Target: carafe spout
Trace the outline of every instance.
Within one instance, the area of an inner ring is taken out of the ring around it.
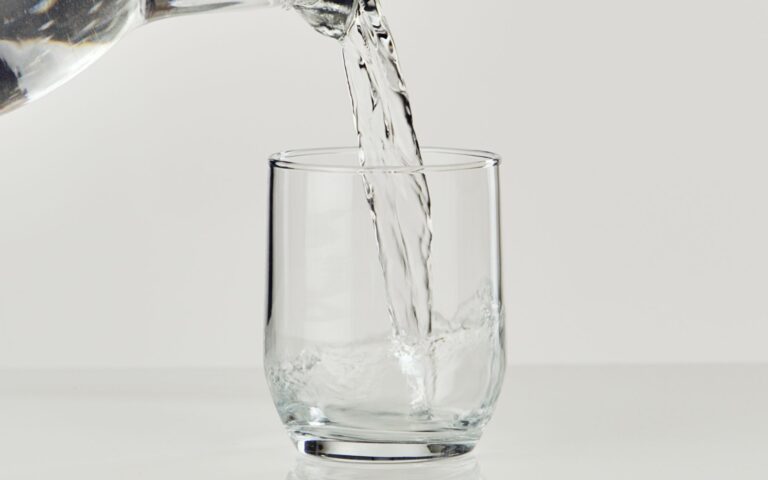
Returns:
[[[314,28],[323,35],[339,39],[344,37],[354,17],[357,7],[358,0],[146,0],[145,17],[149,21],[175,16],[241,7],[245,8],[264,7],[281,7],[298,11],[307,21]]]

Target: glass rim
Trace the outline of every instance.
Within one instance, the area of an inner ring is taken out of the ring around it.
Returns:
[[[325,163],[312,163],[300,161],[304,157],[315,157],[323,155],[342,154],[359,154],[359,147],[332,147],[324,148],[286,150],[274,154],[269,157],[271,167],[277,169],[316,172],[357,174],[374,173],[408,174],[434,172],[472,170],[497,167],[501,162],[502,156],[489,151],[441,147],[428,147],[422,148],[422,152],[427,154],[450,155],[464,157],[460,162],[430,164],[414,166],[379,166],[345,165],[331,162]]]

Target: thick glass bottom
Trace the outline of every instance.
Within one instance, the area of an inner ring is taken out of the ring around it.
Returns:
[[[298,437],[296,444],[300,453],[334,460],[368,462],[417,462],[458,456],[471,452],[475,446],[475,442],[449,443],[385,443],[365,442],[307,437]]]

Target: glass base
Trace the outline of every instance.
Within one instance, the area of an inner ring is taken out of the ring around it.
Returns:
[[[300,453],[335,460],[365,462],[417,462],[458,456],[471,452],[476,445],[470,442],[462,443],[382,443],[345,441],[314,438],[302,438],[297,441],[297,448]]]

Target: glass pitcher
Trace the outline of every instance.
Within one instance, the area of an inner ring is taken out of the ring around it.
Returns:
[[[0,114],[19,107],[44,95],[67,81],[94,62],[129,31],[155,20],[187,14],[238,7],[281,7],[297,10],[319,32],[332,38],[342,38],[350,25],[357,0],[0,0]]]

